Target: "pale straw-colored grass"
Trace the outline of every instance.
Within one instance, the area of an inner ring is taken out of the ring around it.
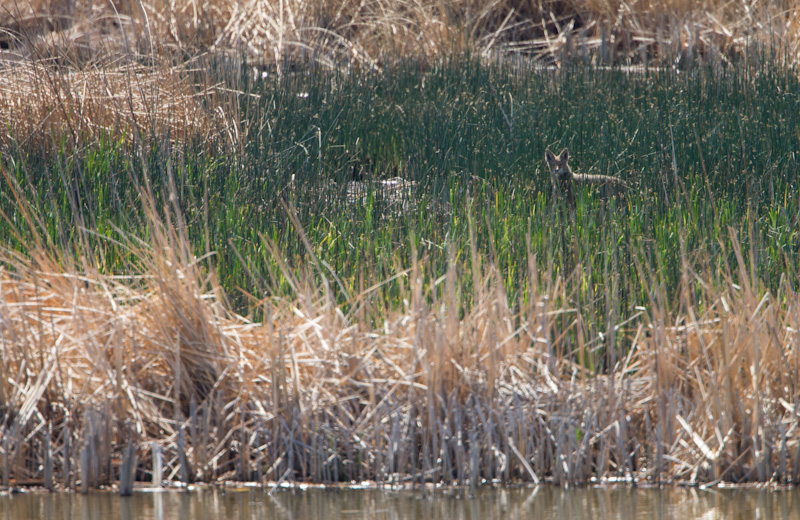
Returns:
[[[200,140],[212,141],[226,128],[224,111],[210,109],[207,103],[213,103],[216,96],[213,88],[206,90],[191,81],[186,71],[166,66],[140,66],[133,64],[106,64],[74,71],[42,62],[25,61],[0,72],[0,120],[7,121],[0,130],[0,145],[35,149],[42,139],[55,143],[65,135],[73,146],[95,141],[103,137],[117,139],[169,139],[173,141]]]

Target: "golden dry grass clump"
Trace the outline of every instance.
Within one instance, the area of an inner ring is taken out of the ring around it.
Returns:
[[[200,97],[198,89],[190,82],[187,73],[168,67],[143,67],[132,64],[116,66],[86,67],[79,70],[60,67],[41,62],[23,62],[0,71],[0,120],[9,122],[0,130],[0,146],[36,147],[40,138],[57,141],[66,135],[74,145],[96,141],[101,135],[118,137],[124,135],[129,139],[154,137],[182,141],[190,138],[212,140],[220,130],[220,113],[213,113]]]
[[[51,57],[68,58],[76,62],[85,62],[111,54],[144,52],[148,53],[153,49],[199,50],[213,45],[215,34],[230,17],[236,3],[228,0],[207,2],[169,2],[161,0],[97,2],[82,0],[67,2],[56,0],[6,1],[0,13],[0,40],[12,56],[18,58],[33,58]]]

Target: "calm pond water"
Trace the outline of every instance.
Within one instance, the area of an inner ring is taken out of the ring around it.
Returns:
[[[276,519],[296,520],[371,519],[489,520],[500,519],[704,519],[800,519],[800,490],[774,491],[747,489],[730,490],[593,488],[567,490],[551,487],[541,487],[537,489],[480,489],[475,499],[461,499],[440,490],[424,499],[419,491],[333,490],[310,489],[302,491],[281,490],[272,496],[258,489],[226,490],[199,489],[187,493],[178,491],[137,492],[131,497],[122,498],[112,493],[96,492],[85,496],[76,494],[22,494],[0,497],[0,520],[79,519],[83,520],[130,519],[186,519],[197,520]]]

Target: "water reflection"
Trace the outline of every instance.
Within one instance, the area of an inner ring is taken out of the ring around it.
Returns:
[[[534,489],[483,489],[472,499],[460,499],[451,492],[438,491],[423,498],[421,493],[412,491],[319,490],[281,491],[270,497],[266,492],[254,489],[221,492],[217,490],[205,489],[189,492],[137,492],[131,497],[120,497],[111,493],[92,493],[88,495],[26,494],[0,497],[0,520],[78,519],[85,520],[128,519],[177,520],[221,520],[248,519],[329,520],[340,518],[351,520],[409,520],[414,519],[445,520],[544,519],[657,519],[750,520],[755,518],[796,519],[800,510],[800,490],[774,491],[748,489],[730,490],[595,488],[568,490],[550,487]]]

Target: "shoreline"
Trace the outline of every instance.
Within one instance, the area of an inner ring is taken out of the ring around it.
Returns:
[[[390,493],[409,492],[422,494],[433,493],[462,498],[469,498],[469,487],[436,483],[425,483],[424,488],[419,484],[381,484],[373,482],[330,484],[291,482],[278,483],[273,481],[257,482],[243,482],[231,480],[214,483],[202,482],[192,483],[187,486],[178,482],[166,482],[161,486],[153,486],[143,482],[136,482],[132,493],[140,494],[157,493],[232,492],[258,491],[271,495],[277,492],[303,492],[308,490],[338,492],[343,491],[380,491]],[[635,483],[627,481],[610,479],[599,482],[591,482],[570,486],[564,486],[548,482],[537,484],[526,482],[504,483],[499,482],[481,483],[474,491],[536,489],[543,488],[560,489],[566,492],[576,489],[617,490],[653,490],[694,489],[702,491],[724,490],[728,491],[751,490],[779,492],[790,492],[800,489],[794,484],[762,483],[755,482],[739,483],[720,482],[715,484],[683,482],[660,484],[645,482]],[[119,495],[119,489],[117,485],[105,486],[83,493],[76,489],[68,490],[60,488],[48,490],[41,485],[28,485],[14,486],[10,489],[0,487],[0,497],[9,497],[19,494],[53,494],[60,495],[101,493]],[[414,476],[408,476],[407,480],[415,480]]]

